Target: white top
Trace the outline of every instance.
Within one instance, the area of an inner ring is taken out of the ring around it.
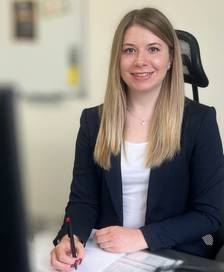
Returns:
[[[145,168],[145,152],[147,143],[135,143],[125,142],[126,157],[125,158],[124,147],[122,144],[121,153],[121,173],[122,177],[123,197],[123,219],[124,217],[123,226],[130,228],[139,228],[145,224],[145,218],[148,187],[150,171],[150,168]]]

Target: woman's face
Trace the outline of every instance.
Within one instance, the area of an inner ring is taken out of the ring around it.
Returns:
[[[166,43],[150,31],[147,29],[139,25],[134,25],[126,30],[124,37],[123,46],[120,61],[120,66],[121,76],[123,80],[127,85],[129,91],[139,92],[159,92],[161,88],[162,83],[170,66],[170,58],[169,49]]]

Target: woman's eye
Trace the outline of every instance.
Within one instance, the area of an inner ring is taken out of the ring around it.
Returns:
[[[133,48],[127,48],[123,49],[123,52],[129,54],[131,54],[135,52],[135,49]]]
[[[149,47],[148,50],[150,53],[156,53],[161,50],[157,47]]]

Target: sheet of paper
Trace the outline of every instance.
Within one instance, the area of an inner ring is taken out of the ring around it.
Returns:
[[[78,272],[103,272],[105,269],[107,267],[125,255],[126,254],[118,254],[107,252],[99,248],[96,242],[94,237],[95,231],[93,231],[86,245],[85,252],[85,257],[82,263],[78,268]]]
[[[183,263],[183,261],[179,260],[175,260],[168,258],[163,257],[153,254],[152,254],[147,251],[138,251],[140,252],[131,253],[126,255],[105,269],[104,272],[146,272],[144,271],[150,272],[154,272],[156,268],[161,267],[173,266],[177,267]],[[172,269],[168,271],[167,272],[172,271],[174,271]]]

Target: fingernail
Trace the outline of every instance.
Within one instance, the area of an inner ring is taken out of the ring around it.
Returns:
[[[82,258],[80,258],[79,261],[79,266],[82,262]]]

